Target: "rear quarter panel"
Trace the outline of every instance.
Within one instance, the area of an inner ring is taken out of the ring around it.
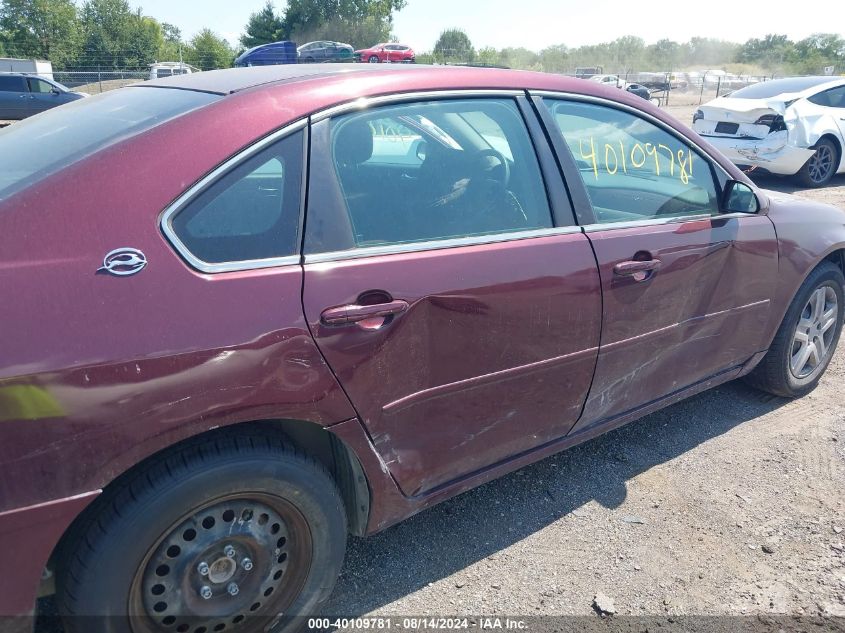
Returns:
[[[176,441],[211,428],[250,419],[295,418],[326,425],[355,416],[312,341],[301,311],[301,266],[208,276],[189,269],[165,240],[157,226],[161,210],[193,182],[245,144],[292,117],[284,103],[259,97],[210,106],[87,159],[0,203],[0,287],[4,297],[0,309],[0,512],[98,489],[143,458]],[[139,274],[121,278],[95,272],[111,249],[129,246],[143,250],[149,263]],[[219,125],[232,117],[244,122],[239,125]]]

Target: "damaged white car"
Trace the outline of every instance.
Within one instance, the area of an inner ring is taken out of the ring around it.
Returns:
[[[774,174],[797,176],[805,186],[814,187],[825,185],[834,175],[845,171],[845,78],[825,76],[821,77],[800,77],[768,81],[746,87],[701,106],[693,116],[693,128],[721,151],[733,162],[742,167],[762,168]]]

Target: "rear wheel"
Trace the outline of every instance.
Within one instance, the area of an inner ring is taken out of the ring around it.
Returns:
[[[805,185],[809,187],[819,187],[825,185],[831,180],[837,169],[839,160],[838,152],[835,144],[830,139],[821,139],[816,145],[815,152],[800,170],[797,175],[800,181]]]
[[[185,448],[149,466],[103,500],[70,541],[57,580],[58,602],[69,632],[101,633],[112,632],[152,633],[199,631],[263,631],[278,620],[275,631],[291,627],[297,616],[309,614],[328,596],[340,570],[345,548],[346,519],[342,501],[330,476],[316,461],[284,445],[275,437],[258,435],[227,437]]]
[[[746,378],[748,384],[782,397],[796,397],[804,395],[814,389],[829,364],[837,345],[841,332],[845,302],[844,286],[845,278],[839,268],[830,262],[824,262],[811,273],[799,289],[766,355],[760,363]]]
[[[372,55],[368,58],[368,62],[371,63],[379,63],[379,59],[376,55]]]

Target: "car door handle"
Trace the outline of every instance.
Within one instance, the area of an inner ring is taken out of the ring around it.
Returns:
[[[658,259],[652,259],[650,260],[639,261],[633,260],[620,262],[615,265],[613,270],[615,275],[626,276],[633,276],[639,273],[654,271],[658,270],[662,265],[662,261]]]
[[[327,309],[321,313],[321,318],[324,323],[328,325],[339,325],[359,322],[370,318],[379,317],[383,317],[400,314],[404,312],[408,309],[409,305],[406,301],[400,300],[395,300],[386,303],[366,305],[351,304]]]

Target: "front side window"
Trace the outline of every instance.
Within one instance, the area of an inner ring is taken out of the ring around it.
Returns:
[[[43,80],[34,78],[28,78],[29,88],[32,93],[48,94],[52,92],[53,86],[47,82]]]
[[[352,233],[347,249],[461,238],[552,227],[552,221],[544,184],[532,143],[515,102],[504,99],[473,99],[436,101],[389,106],[339,117],[331,120],[331,146],[332,162]]]
[[[203,262],[213,264],[262,260],[293,255],[298,251],[302,162],[302,133],[296,133],[277,142],[236,166],[205,190],[169,219],[171,229],[191,254]]]
[[[544,99],[578,167],[598,223],[621,222],[718,213],[717,190],[709,162],[687,143],[660,127],[626,111],[597,104],[551,99]]]

